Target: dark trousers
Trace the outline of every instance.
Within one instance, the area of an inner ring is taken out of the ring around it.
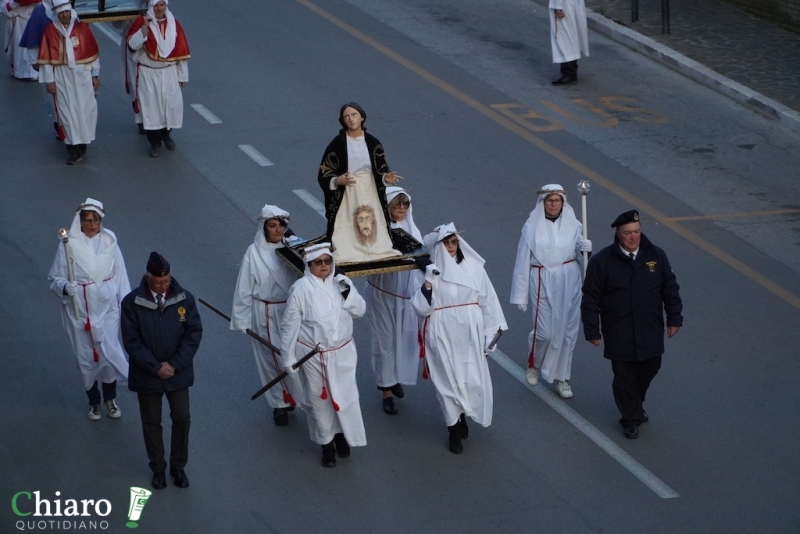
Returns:
[[[643,404],[649,385],[658,372],[661,366],[661,356],[643,361],[612,361],[612,368],[614,375],[612,386],[614,398],[621,415],[620,423],[624,427],[641,424],[643,420]]]
[[[138,393],[138,397],[145,444],[151,470],[155,473],[166,472],[167,463],[164,458],[165,452],[163,443],[161,419],[162,415],[162,395],[166,395],[170,408],[170,416],[172,421],[171,448],[169,463],[170,471],[184,468],[188,460],[188,443],[190,423],[189,398],[189,387],[174,391],[170,391],[163,393]]]
[[[571,76],[577,78],[578,64],[576,59],[572,61],[563,63],[560,64],[560,71],[562,75],[567,76]]]
[[[164,128],[159,130],[145,130],[146,135],[148,140],[151,144],[160,146],[162,141],[170,136],[171,129]]]
[[[110,383],[102,383],[103,400],[107,401],[116,399],[116,387],[117,383],[116,380]],[[101,401],[100,392],[98,388],[97,381],[95,381],[91,388],[86,391],[90,405],[99,405]]]

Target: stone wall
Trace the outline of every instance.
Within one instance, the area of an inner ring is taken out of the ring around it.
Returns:
[[[729,3],[757,16],[774,22],[787,29],[800,33],[800,0],[725,0]]]

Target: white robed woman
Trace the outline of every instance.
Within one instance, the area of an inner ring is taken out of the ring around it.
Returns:
[[[318,172],[318,182],[324,194],[327,224],[327,238],[331,243],[335,260],[340,264],[371,261],[399,257],[401,253],[394,249],[389,230],[389,220],[385,192],[387,186],[396,185],[401,178],[389,169],[383,146],[378,139],[365,131],[366,111],[357,103],[351,102],[342,106],[339,114],[340,132],[326,147]]]
[[[243,257],[234,294],[230,329],[245,332],[248,328],[280,349],[280,327],[290,288],[299,276],[277,254],[277,250],[285,245],[285,235],[290,217],[289,213],[276,206],[264,205],[257,222],[257,229],[254,241],[248,248]],[[290,375],[280,382],[280,387],[273,387],[264,394],[268,404],[273,410],[273,422],[279,426],[286,426],[289,422],[288,414],[302,398],[302,386],[298,375]],[[279,355],[255,339],[251,340],[259,376],[264,386],[283,372]]]
[[[417,313],[425,319],[423,326],[425,364],[436,390],[449,433],[449,450],[457,455],[463,451],[461,440],[468,437],[467,416],[485,428],[492,422],[493,390],[486,355],[486,351],[494,351],[489,346],[497,331],[508,329],[496,292],[484,268],[485,260],[458,234],[453,223],[437,227],[422,239],[434,262],[427,267],[424,284],[415,292],[411,302]]]
[[[354,319],[363,316],[367,306],[349,278],[342,274],[334,274],[335,265],[329,243],[321,243],[305,249],[304,261],[306,265],[305,275],[291,287],[281,328],[282,357],[285,370],[290,373],[297,372],[290,367],[319,344],[321,350],[299,368],[299,372],[304,390],[302,406],[306,410],[310,439],[322,447],[322,466],[335,467],[336,457],[345,458],[350,455],[350,447],[366,446],[366,435],[362,417],[356,380],[357,351],[352,336]]]
[[[512,283],[510,302],[526,312],[528,299],[532,302],[533,327],[528,342],[527,383],[536,385],[540,376],[549,383],[557,382],[556,389],[562,398],[571,398],[573,394],[570,383],[572,360],[580,325],[581,281],[580,251],[591,252],[591,241],[582,239],[582,226],[568,202],[563,188],[557,184],[544,185],[538,193],[537,203],[524,226],[518,247]]]
[[[394,397],[404,398],[403,385],[416,385],[419,364],[419,320],[411,304],[411,297],[423,282],[420,271],[414,270],[372,275],[368,277],[364,295],[367,306],[367,318],[371,336],[371,346],[370,359],[378,390],[382,391],[384,412],[389,415],[397,414]],[[401,228],[421,243],[422,236],[413,219],[410,195],[400,187],[390,186],[385,189],[392,228]]]
[[[59,246],[48,276],[51,288],[61,300],[62,322],[69,338],[90,404],[89,419],[98,421],[101,417],[98,381],[102,383],[103,399],[110,418],[119,418],[122,414],[116,403],[116,381],[128,377],[128,364],[120,342],[120,302],[131,290],[123,258],[114,233],[102,225],[105,212],[102,202],[88,197],[78,208],[68,232],[67,255],[63,241]],[[72,265],[74,280],[70,281],[68,262]],[[77,316],[73,300],[77,300]]]

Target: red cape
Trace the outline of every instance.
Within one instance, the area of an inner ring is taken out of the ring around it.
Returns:
[[[46,28],[41,41],[37,63],[41,65],[45,64],[58,65],[67,65],[68,63],[65,46],[65,40],[61,34],[55,26],[55,22],[51,22]],[[93,62],[99,55],[99,47],[87,23],[76,21],[70,35],[73,44],[76,64],[87,64]]]
[[[147,54],[152,60],[159,61],[176,61],[189,59],[191,56],[185,34],[179,22],[175,20],[177,35],[175,45],[168,57],[164,58],[159,55],[158,51],[156,38],[152,31],[148,32],[144,47]],[[145,23],[144,16],[139,16],[130,27],[126,37],[126,42],[133,34],[141,29]],[[166,22],[159,22],[160,27]]]

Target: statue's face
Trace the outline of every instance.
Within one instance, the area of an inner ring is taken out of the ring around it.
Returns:
[[[371,213],[366,211],[358,212],[356,223],[357,224],[359,233],[366,239],[368,239],[373,235],[374,221],[374,217]]]
[[[342,113],[342,118],[348,130],[353,131],[357,131],[361,130],[362,126],[364,120],[359,111],[351,107],[347,107]]]

